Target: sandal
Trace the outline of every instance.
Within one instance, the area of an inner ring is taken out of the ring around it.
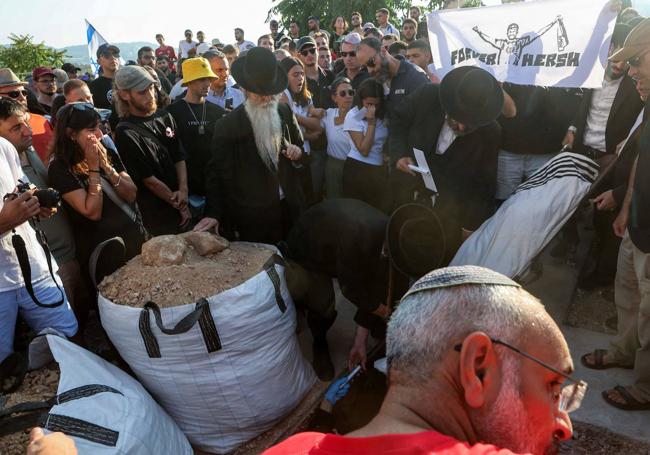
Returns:
[[[611,405],[617,408],[628,411],[643,410],[650,410],[650,401],[646,402],[641,402],[634,398],[623,386],[617,385],[614,389],[603,391],[602,395],[605,401]],[[625,403],[621,403],[614,400],[610,398],[609,393],[612,390],[617,391],[625,401]]]
[[[632,369],[633,367],[620,364],[615,362],[609,363],[604,363],[604,356],[608,351],[604,349],[597,349],[590,353],[586,354],[581,357],[581,364],[586,367],[591,369],[598,370],[602,370],[606,369],[615,368]],[[595,361],[592,363],[587,362],[586,357],[592,353]]]

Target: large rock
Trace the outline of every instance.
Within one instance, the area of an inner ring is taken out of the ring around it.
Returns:
[[[228,248],[229,242],[225,238],[206,232],[197,232],[191,231],[181,235],[190,246],[201,256],[218,253]]]
[[[183,238],[175,235],[164,235],[155,237],[143,244],[141,254],[143,264],[152,266],[178,265],[183,263],[185,252],[187,245]]]

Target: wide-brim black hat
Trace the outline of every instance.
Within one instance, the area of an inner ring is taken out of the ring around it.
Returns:
[[[445,75],[440,84],[440,95],[441,105],[449,117],[461,123],[475,128],[484,126],[497,119],[503,109],[504,99],[501,87],[496,79],[489,73],[481,68],[470,66],[464,66],[454,69]]]
[[[444,265],[446,245],[445,237],[441,222],[433,210],[423,205],[411,203],[402,206],[395,210],[391,216],[387,226],[386,238],[390,260],[395,268],[404,275],[416,279],[435,269]]]
[[[274,55],[269,49],[261,47],[254,47],[248,51],[246,55],[237,59],[233,64],[231,70],[231,74],[238,84],[244,89],[258,95],[275,95],[280,93],[286,89],[288,85],[288,78],[286,74],[280,67]]]

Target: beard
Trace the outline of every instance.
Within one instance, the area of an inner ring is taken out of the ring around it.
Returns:
[[[388,60],[384,57],[378,54],[380,59],[380,67],[378,71],[374,75],[375,79],[382,84],[386,83],[390,78],[389,64]]]
[[[557,446],[549,441],[546,436],[537,430],[538,426],[532,421],[526,410],[519,391],[519,385],[516,372],[519,368],[518,361],[512,355],[508,355],[503,358],[502,371],[509,372],[504,378],[498,396],[492,405],[482,409],[472,420],[479,440],[516,453],[530,453],[534,455],[549,455],[557,453]]]
[[[245,109],[251,123],[258,153],[261,159],[269,170],[276,172],[278,165],[279,155],[282,138],[282,124],[278,109],[279,94],[271,102],[264,104],[258,104],[248,99],[245,102]]]

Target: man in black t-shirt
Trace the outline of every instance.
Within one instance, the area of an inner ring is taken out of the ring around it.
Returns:
[[[225,114],[225,110],[216,104],[205,102],[211,82],[218,77],[211,69],[210,63],[205,58],[199,57],[185,60],[182,64],[183,78],[183,85],[188,88],[185,97],[171,104],[167,109],[176,122],[178,138],[185,152],[187,170],[189,194],[204,199],[206,195],[205,182],[205,175],[208,162],[211,157],[211,139],[213,135],[215,122]],[[215,214],[205,214],[215,219]],[[191,197],[190,206],[194,202]],[[202,225],[196,225],[200,229]]]
[[[169,113],[157,110],[157,106],[153,78],[144,68],[137,66],[127,66],[119,70],[115,75],[115,86],[117,91],[115,100],[120,122],[116,130],[116,144],[129,173],[138,187],[138,201],[146,228],[152,235],[175,234],[186,228],[192,219],[188,206],[188,190],[186,164],[177,133],[176,123]],[[217,225],[216,220],[208,220],[200,224],[202,229],[207,230]]]
[[[104,109],[110,109],[112,113],[110,121],[112,129],[116,126],[118,120],[113,103],[113,79],[115,74],[119,67],[120,49],[116,46],[106,43],[99,46],[96,54],[98,63],[102,69],[102,73],[94,80],[88,83],[89,88],[93,96],[93,102],[96,107]]]

